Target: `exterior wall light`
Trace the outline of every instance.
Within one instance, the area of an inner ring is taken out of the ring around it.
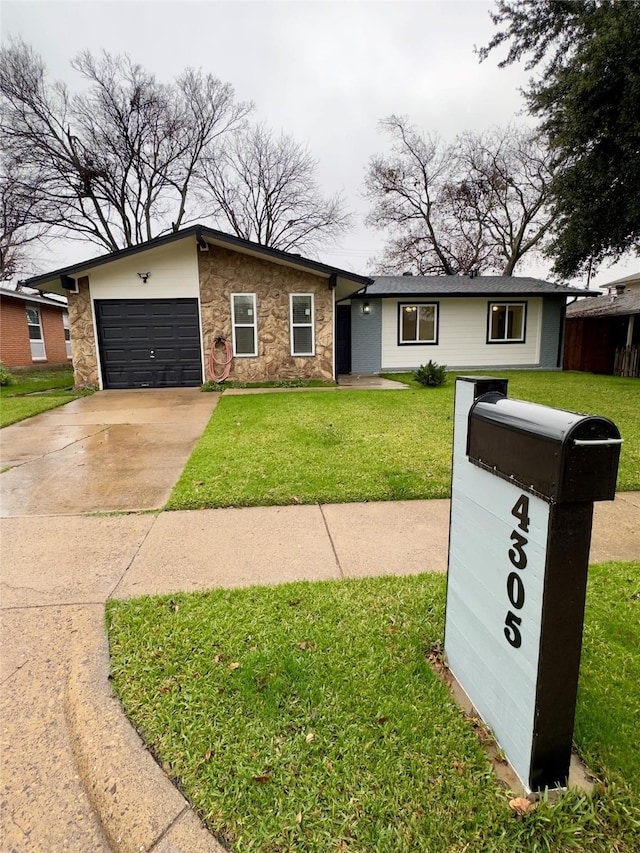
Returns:
[[[371,307],[369,302],[364,302],[362,306],[362,313],[365,314],[370,314],[371,312]]]
[[[138,272],[137,274],[140,279],[142,280],[143,284],[146,284],[151,274],[150,272]]]

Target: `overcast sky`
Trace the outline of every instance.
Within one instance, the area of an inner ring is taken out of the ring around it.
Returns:
[[[164,80],[172,79],[187,66],[199,67],[233,86],[238,99],[255,102],[254,117],[303,141],[318,161],[318,178],[327,195],[341,190],[355,215],[355,226],[338,248],[322,253],[321,261],[366,274],[369,260],[380,248],[385,236],[363,226],[368,206],[362,196],[365,170],[370,156],[386,150],[386,141],[378,131],[378,121],[392,113],[406,116],[424,132],[437,132],[447,141],[466,129],[481,130],[514,122],[530,125],[519,90],[530,76],[520,68],[498,69],[499,54],[480,64],[473,48],[487,43],[494,29],[489,16],[492,3],[481,0],[336,0],[235,0],[231,2],[132,0],[66,2],[35,0],[1,0],[0,23],[3,44],[11,37],[21,37],[41,54],[52,77],[65,80],[74,89],[79,76],[69,68],[69,61],[81,50],[125,53]],[[43,271],[99,254],[94,247],[65,244],[61,252],[46,251],[37,261]],[[637,260],[601,269],[595,285],[638,270]],[[522,261],[516,274],[548,277],[548,263]]]

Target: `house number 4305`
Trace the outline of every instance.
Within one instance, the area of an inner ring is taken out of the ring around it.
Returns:
[[[507,613],[505,621],[504,634],[509,644],[515,648],[519,648],[523,642],[520,627],[522,620],[514,611],[518,611],[523,608],[525,600],[525,586],[520,573],[527,567],[527,557],[525,549],[529,541],[522,533],[529,533],[529,497],[523,494],[518,499],[511,511],[511,515],[518,519],[517,529],[513,530],[510,535],[511,545],[508,551],[509,562],[517,570],[509,573],[506,584],[508,598],[512,608]]]

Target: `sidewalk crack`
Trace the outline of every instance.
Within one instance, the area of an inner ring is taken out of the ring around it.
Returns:
[[[112,424],[94,426],[100,427],[96,431],[70,441],[62,447],[53,449],[39,455],[21,461],[11,462],[2,470],[7,472],[17,468],[22,467],[44,459],[49,455],[65,451],[72,446],[109,430]]]
[[[150,526],[144,535],[135,551],[122,573],[120,577],[106,597],[106,601],[110,601],[116,593],[119,587],[125,578],[128,572],[132,566],[139,553],[158,520],[163,513],[159,512],[154,517],[153,523]]]
[[[321,504],[318,504],[325,527],[331,546],[334,556],[335,560],[341,579],[345,577],[340,561],[331,533],[328,523]]]
[[[169,823],[154,841],[149,849],[149,853],[153,853],[154,850],[156,850],[158,845],[163,841],[173,828],[182,818],[186,814],[190,811],[190,807],[188,803],[185,803],[184,807],[180,811]]]

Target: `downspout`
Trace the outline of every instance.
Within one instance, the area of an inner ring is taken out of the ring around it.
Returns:
[[[557,364],[557,368],[563,370],[563,358],[565,334],[566,318],[566,309],[567,307],[566,302],[562,305],[561,312],[561,319],[558,344]]]

